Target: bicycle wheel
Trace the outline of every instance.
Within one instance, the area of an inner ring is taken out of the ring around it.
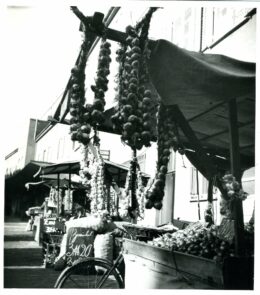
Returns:
[[[110,269],[113,265],[107,261],[102,259],[92,258],[87,258],[76,263],[72,266],[65,269],[60,275],[55,284],[54,288],[76,288],[95,289],[100,288],[109,289],[113,289],[124,288],[124,283],[117,271],[113,270],[106,280],[105,276]]]

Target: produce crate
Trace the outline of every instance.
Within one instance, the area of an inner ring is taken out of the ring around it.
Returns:
[[[44,264],[46,268],[53,267],[55,259],[59,254],[60,250],[60,246],[63,236],[62,234],[56,234],[48,233],[50,234],[44,233],[43,238],[42,244],[42,248]]]
[[[153,246],[146,243],[132,240],[124,239],[123,246],[125,256],[130,255],[142,260],[142,265],[146,265],[150,272],[161,272],[169,274],[178,272],[189,275],[195,280],[199,280],[217,289],[253,289],[253,258],[232,258],[228,259],[222,263],[215,262],[214,260],[179,252]]]
[[[161,235],[166,232],[166,231],[158,229],[159,228],[153,227],[148,227],[140,226],[133,224],[124,224],[123,226],[127,232],[131,235],[132,239],[137,240],[147,241],[157,237]]]

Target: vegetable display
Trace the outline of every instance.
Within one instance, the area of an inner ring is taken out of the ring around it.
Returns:
[[[197,256],[206,257],[204,258],[212,259],[216,261],[221,262],[227,257],[235,257],[235,248],[234,241],[230,242],[220,238],[218,235],[218,226],[214,225],[210,225],[210,227],[208,223],[204,223],[200,222],[193,223],[189,225],[183,230],[179,230],[173,233],[167,233],[159,237],[148,243],[154,246],[165,248],[170,250],[177,251]],[[245,241],[246,255],[249,256],[253,255],[254,251],[254,233],[252,225],[248,224],[245,228]]]
[[[81,48],[79,59],[77,64],[71,71],[71,79],[70,81],[71,85],[69,93],[70,113],[71,116],[70,121],[70,127],[71,139],[74,141],[78,141],[86,145],[89,143],[90,137],[89,135],[91,130],[90,124],[84,123],[83,116],[85,109],[84,105],[85,103],[85,70],[87,58],[87,49],[88,51],[87,43],[87,39],[85,34],[83,41]]]
[[[86,101],[85,96],[85,70],[87,58],[87,39],[85,35],[82,45],[78,63],[71,71],[71,83],[72,83],[69,94],[70,108],[70,113],[71,117],[70,121],[71,125],[70,126],[71,138],[74,142],[76,140],[87,146],[90,141],[91,126],[96,130],[97,126],[104,121],[105,93],[107,90],[108,79],[107,78],[110,72],[109,67],[111,60],[110,56],[111,52],[110,48],[111,44],[104,39],[106,38],[102,38],[99,55],[98,63],[97,76],[95,80],[95,85],[90,86],[94,94],[94,100],[92,105],[88,104],[85,105]]]
[[[106,209],[106,193],[104,187],[104,161],[100,153],[100,149],[97,149],[97,157],[93,157],[93,162],[91,163],[93,171],[90,183],[91,187],[91,191],[89,197],[91,201],[91,212],[99,212]]]
[[[242,201],[246,199],[248,194],[245,192],[243,190],[240,183],[238,182],[234,176],[230,174],[226,174],[222,179],[222,185],[226,193],[225,196],[221,194],[220,213],[224,216],[225,216],[229,218],[232,218],[231,209],[232,204],[236,199],[242,200]]]
[[[110,53],[111,55],[111,49],[110,51],[111,44],[103,38],[101,42],[98,61],[97,76],[95,80],[95,85],[91,85],[91,89],[94,93],[93,105],[87,108],[84,116],[84,120],[92,126],[95,131],[98,125],[104,122],[104,110],[106,102],[105,101],[105,93],[108,89],[108,83],[109,81],[107,77],[110,73],[109,67],[111,62]]]
[[[85,93],[85,70],[89,44],[87,38],[87,34],[85,34],[81,48],[79,59],[76,65],[71,72],[71,85],[69,93],[70,115],[70,127],[71,139],[82,144],[81,148],[82,152],[82,159],[80,163],[80,175],[82,180],[82,184],[88,187],[91,183],[91,209],[93,212],[104,209],[105,196],[104,187],[104,164],[99,151],[99,138],[97,134],[97,129],[98,125],[104,122],[105,94],[108,88],[108,76],[110,72],[109,68],[111,60],[110,56],[111,52],[110,48],[111,44],[105,40],[105,35],[102,39],[98,59],[97,76],[95,80],[95,85],[91,85],[91,89],[94,93],[94,97],[93,104],[86,104]],[[92,164],[95,168],[91,167],[90,162],[88,159],[88,145],[91,139],[93,139],[93,144],[97,147],[98,153],[97,159]],[[94,134],[91,138],[91,132],[93,128]]]
[[[161,103],[158,108],[157,121],[157,128],[158,138],[157,142],[158,146],[158,157],[156,173],[155,178],[149,190],[145,192],[146,203],[145,204],[146,209],[150,209],[153,207],[159,211],[162,207],[162,201],[164,196],[164,192],[167,170],[168,172],[168,164],[171,152],[172,146],[182,154],[185,152],[179,142],[178,138],[176,135],[176,126],[174,122],[171,117],[170,108],[166,107]]]
[[[152,93],[147,87],[147,82],[149,81],[149,77],[147,67],[147,60],[149,57],[150,51],[148,47],[148,34],[151,17],[156,8],[150,8],[148,12],[142,20],[134,27],[128,26],[126,29],[127,36],[126,41],[117,52],[117,61],[119,62],[118,85],[118,92],[117,96],[118,104],[118,109],[115,115],[111,119],[115,130],[121,132],[123,141],[133,149],[139,150],[144,146],[149,147],[152,136],[151,128],[152,128],[150,112],[152,105]]]
[[[207,258],[216,260],[217,261],[222,261],[226,257],[230,256],[234,256],[234,244],[220,239],[217,235],[217,226],[212,225],[208,228],[206,224],[199,222],[187,226],[184,230],[180,230],[176,232],[171,234],[169,233],[165,234],[160,237],[153,240],[152,245],[186,253]]]

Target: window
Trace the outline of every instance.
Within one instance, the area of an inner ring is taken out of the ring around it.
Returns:
[[[110,150],[101,150],[100,152],[103,159],[108,160],[110,160]]]
[[[198,197],[199,199],[199,201],[207,201],[208,197],[208,186],[209,182],[208,181],[204,176],[199,173],[195,167],[191,167],[190,182],[190,202],[198,201]],[[214,185],[213,187],[213,200],[216,200],[217,196],[216,197],[217,189]]]
[[[202,192],[200,192],[204,195],[205,193],[207,196],[208,192],[208,180],[204,177],[202,177]]]

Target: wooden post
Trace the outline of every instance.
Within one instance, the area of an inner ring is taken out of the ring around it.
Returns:
[[[213,178],[210,178],[208,184],[208,188],[207,201],[212,204],[213,202]]]
[[[231,172],[235,177],[237,181],[241,183],[241,172],[240,161],[239,138],[238,122],[237,113],[237,104],[236,99],[231,99],[228,104],[229,114],[229,121],[230,143],[230,150],[231,168]],[[244,226],[243,213],[242,200],[235,200],[231,209],[234,220],[235,230],[235,251],[236,255],[240,256],[244,254]]]
[[[197,198],[198,213],[198,219],[201,220],[200,204],[200,198],[199,183],[199,179],[198,170],[196,167],[196,182],[197,192],[197,196],[198,200]]]
[[[57,181],[57,185],[58,189],[56,190],[58,191],[57,198],[57,217],[59,217],[59,211],[60,207],[59,200],[59,196],[60,182],[60,174],[58,173],[57,177],[58,177]]]
[[[110,201],[111,197],[110,192],[110,188],[111,182],[107,182],[106,186],[107,192],[107,204],[106,208],[107,206],[107,210],[110,214]]]

